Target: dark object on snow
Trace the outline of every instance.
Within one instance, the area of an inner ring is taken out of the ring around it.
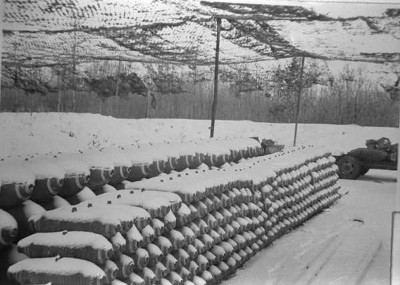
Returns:
[[[336,156],[336,163],[339,168],[339,177],[343,179],[356,179],[360,176],[366,174],[371,169],[376,169],[397,170],[398,152],[398,144],[391,144],[389,139],[384,137],[377,140],[371,139],[366,141],[367,148],[359,148],[352,150],[346,154],[341,156]]]
[[[280,152],[284,147],[284,145],[276,145],[274,141],[269,139],[263,139],[261,143],[262,148],[263,147],[265,155],[270,154],[277,152]]]
[[[387,152],[390,150],[391,144],[390,140],[387,138],[383,137],[377,140],[371,139],[366,141],[366,145],[368,149],[375,149]]]
[[[369,160],[367,161],[375,162],[379,162],[383,161],[388,158],[388,153],[385,151],[377,149],[362,148],[358,148],[349,152],[348,155],[350,155],[358,159]]]

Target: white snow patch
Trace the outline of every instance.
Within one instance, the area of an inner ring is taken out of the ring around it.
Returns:
[[[45,246],[69,247],[80,248],[84,248],[85,246],[89,246],[97,249],[107,251],[112,250],[112,246],[106,238],[101,235],[94,233],[90,232],[74,231],[56,232],[36,233],[29,236],[23,239],[18,242],[18,248],[29,248],[30,244]]]

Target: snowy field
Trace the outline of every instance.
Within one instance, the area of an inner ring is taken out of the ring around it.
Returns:
[[[223,284],[227,285],[248,284],[389,284],[390,246],[390,217],[395,205],[396,171],[371,171],[356,181],[340,180],[343,197],[335,205],[309,221],[255,256],[239,271]],[[209,135],[210,121],[174,119],[119,119],[91,114],[82,114],[0,113],[0,158],[36,156],[40,154],[60,152],[76,152],[93,148],[112,147],[135,144],[146,144],[165,141],[191,141],[206,140]],[[298,144],[326,146],[334,153],[345,152],[355,147],[365,146],[365,139],[387,137],[394,142],[398,142],[398,129],[392,128],[363,127],[355,125],[308,125],[300,124],[298,135]],[[220,138],[257,136],[261,138],[272,139],[289,146],[293,143],[294,124],[281,124],[259,123],[247,121],[216,121],[215,135]]]
[[[93,114],[58,113],[0,113],[0,158],[35,155],[48,153],[84,151],[91,148],[112,147],[136,144],[144,144],[167,141],[192,141],[205,140],[209,138],[210,121],[204,120],[169,119],[121,119]],[[299,124],[297,144],[321,146],[328,146],[333,153],[345,152],[356,147],[365,146],[366,139],[373,138],[387,137],[394,142],[398,142],[398,132],[396,128],[363,127],[356,125],[333,125]],[[216,121],[215,136],[220,138],[257,136],[261,138],[273,139],[279,143],[289,146],[293,145],[294,124],[280,124],[260,123],[248,121]]]

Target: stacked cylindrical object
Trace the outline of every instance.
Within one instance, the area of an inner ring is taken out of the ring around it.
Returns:
[[[337,172],[333,157],[329,153],[319,152],[312,148],[298,148],[275,155],[252,157],[250,150],[245,154],[232,151],[230,156],[240,159],[239,163],[226,164],[226,157],[208,155],[209,161],[218,161],[219,167],[199,165],[198,169],[185,169],[134,182],[122,181],[120,190],[110,190],[106,187],[102,193],[72,206],[66,206],[35,215],[29,219],[29,224],[37,232],[18,242],[18,250],[30,257],[11,266],[8,271],[10,277],[21,283],[84,284],[161,284],[216,284],[231,274],[252,256],[281,236],[330,205],[340,197]],[[184,161],[196,161],[196,155],[191,158]],[[197,158],[204,162],[206,154]]]
[[[43,155],[36,154],[28,157],[2,158],[0,162],[0,214],[1,218],[0,257],[8,256],[7,252],[14,252],[16,248],[16,242],[34,233],[33,225],[28,222],[32,217],[42,214],[46,211],[78,204],[93,198],[102,193],[110,193],[125,188],[126,180],[135,181],[144,178],[149,178],[164,173],[197,167],[204,162],[210,166],[219,165],[226,162],[236,161],[240,158],[263,154],[261,146],[256,140],[248,138],[230,138],[232,144],[228,147],[226,141],[221,139],[201,141],[193,143],[172,143],[135,147],[131,146],[74,153],[62,153]],[[167,214],[166,229],[175,223],[173,214]],[[155,231],[159,232],[163,225],[160,219],[155,219]],[[4,260],[0,258],[1,264],[13,264],[14,259]],[[0,280],[6,272],[0,269]],[[26,255],[21,254],[21,259]]]
[[[0,159],[0,209],[7,211],[18,222],[18,233],[16,241],[32,233],[28,225],[28,219],[32,216],[46,210],[50,210],[65,206],[77,204],[92,198],[99,194],[111,192],[125,188],[124,184],[127,180],[132,181],[153,177],[163,173],[197,167],[203,162],[211,166],[218,166],[226,162],[236,161],[241,158],[263,154],[261,146],[256,140],[249,138],[238,138],[232,139],[232,145],[227,147],[225,141],[220,139],[203,141],[195,143],[169,143],[137,147],[129,146],[112,149],[91,150],[84,153],[60,153],[49,155],[40,155],[18,158]]]

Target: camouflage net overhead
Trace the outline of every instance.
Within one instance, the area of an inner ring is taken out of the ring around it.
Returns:
[[[158,0],[99,0],[6,0],[4,5],[3,36],[3,65],[36,66],[66,65],[71,64],[71,58],[80,62],[90,62],[98,60],[119,60],[135,62],[170,62],[186,64],[206,65],[214,63],[216,32],[215,16],[223,18],[222,23],[220,63],[249,62],[280,59],[303,55],[311,58],[348,60],[375,62],[400,62],[400,16],[397,10],[390,10],[382,17],[361,17],[349,19],[336,19],[328,17],[302,7],[202,2],[194,0],[183,1],[175,0],[168,1]]]

